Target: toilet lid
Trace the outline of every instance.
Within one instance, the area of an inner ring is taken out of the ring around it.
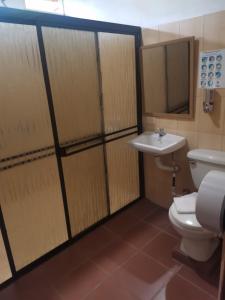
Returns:
[[[193,230],[204,231],[203,227],[201,225],[197,220],[196,216],[193,212],[193,214],[187,213],[189,214],[179,214],[176,209],[174,203],[173,203],[170,209],[170,212],[175,221],[176,222],[181,226],[185,228]]]

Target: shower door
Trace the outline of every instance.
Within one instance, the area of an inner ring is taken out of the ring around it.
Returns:
[[[60,28],[42,27],[43,38],[57,127],[67,197],[72,237],[105,217],[121,208],[139,197],[139,177],[138,154],[128,146],[127,141],[138,131],[137,118],[135,47],[135,36],[118,34],[86,31]]]
[[[68,238],[62,197],[50,117],[41,61],[36,27],[32,25],[14,24],[0,22],[0,69],[5,71],[0,71],[0,192],[0,202],[2,214],[1,220],[6,230],[13,258],[11,264],[15,270],[19,270],[61,244],[65,242]]]
[[[133,35],[118,34],[102,32],[98,34],[100,61],[100,66],[102,82],[102,96],[103,108],[104,130],[106,145],[106,156],[108,176],[110,212],[113,213],[136,199],[140,196],[139,183],[139,174],[138,153],[129,146],[127,142],[136,136],[138,130],[137,119],[137,105],[136,82],[135,38]]]
[[[62,156],[62,161],[72,237],[108,215],[106,180],[103,145],[102,140],[102,118],[100,98],[100,91],[97,60],[96,35],[94,32],[59,28],[43,27],[42,29],[46,56],[51,87],[60,147]]]
[[[128,141],[141,132],[141,107],[138,56],[141,32],[139,27],[65,17],[35,12],[0,9],[0,70],[0,114],[0,267],[1,271],[0,283],[16,277],[30,267],[64,248],[84,232],[130,203],[143,196],[142,180],[140,180],[142,163],[141,156],[129,146]]]

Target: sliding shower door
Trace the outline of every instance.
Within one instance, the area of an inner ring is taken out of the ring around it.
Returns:
[[[102,81],[103,104],[104,110],[104,123],[105,133],[110,133],[128,128],[133,126],[137,126],[137,111],[136,88],[135,48],[135,40],[133,35],[116,34],[108,33],[98,33],[99,46]]]
[[[31,12],[16,12],[11,9],[0,9],[0,193],[0,284],[11,277],[16,277],[19,271],[24,272],[24,268],[34,262],[41,261],[43,256],[48,257],[71,242],[73,238],[140,197],[139,181],[141,157],[127,142],[141,132],[141,108],[137,109],[137,93],[140,101],[139,82],[136,77],[138,70],[138,48],[140,44],[141,29],[137,27]]]
[[[47,99],[43,77],[36,30],[35,26],[12,24],[4,23],[0,23],[0,100],[0,139],[1,143],[0,152],[0,158],[2,159],[51,146],[54,144],[53,139]]]
[[[102,142],[102,118],[100,98],[99,81],[97,61],[96,34],[93,32],[56,28],[44,27],[42,29],[51,87],[60,146],[63,158],[62,159],[63,169],[69,212],[72,237],[107,216],[108,212],[107,202],[105,170],[103,149]]]
[[[0,172],[1,198],[1,204],[5,220],[10,243],[16,267],[16,269],[20,269],[64,242],[67,238],[66,226],[57,167],[55,156],[51,156],[36,160],[31,163],[23,164]]]
[[[43,27],[42,29],[46,56],[53,100],[56,117],[57,128],[59,137],[59,142],[61,146],[71,144],[78,141],[97,136],[101,134],[101,116],[99,94],[99,82],[97,68],[96,42],[94,33],[76,30],[59,28]]]
[[[20,269],[61,244],[68,239],[57,165],[54,152],[54,144],[51,124],[39,50],[36,26],[0,23],[0,70],[0,120],[0,192],[0,203],[16,270]]]
[[[0,231],[0,271],[1,269],[0,276],[0,284],[2,283],[11,277],[12,275],[10,268],[6,251],[2,235],[1,230]]]
[[[139,165],[137,152],[130,147],[127,142],[134,137],[138,130],[137,121],[136,76],[135,45],[135,39],[133,35],[116,34],[108,33],[98,33],[100,60],[100,65],[102,80],[102,96],[104,116],[104,129],[106,136],[106,151],[109,189],[110,211],[113,213],[136,199],[140,196],[139,185]]]

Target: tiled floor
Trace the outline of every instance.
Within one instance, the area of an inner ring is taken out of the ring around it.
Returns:
[[[72,246],[24,276],[0,292],[0,300],[78,300],[86,299],[109,300],[151,300],[210,300],[216,299],[217,289],[199,277],[195,272],[172,259],[171,254],[172,249],[179,243],[179,237],[169,223],[167,212],[153,205],[148,200],[142,200],[117,215],[112,219],[80,240]]]

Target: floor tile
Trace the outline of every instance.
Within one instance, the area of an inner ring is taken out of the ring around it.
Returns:
[[[106,227],[116,234],[121,236],[136,224],[139,222],[139,219],[133,215],[131,214],[130,214],[127,210],[120,213],[115,216],[110,220],[106,223],[105,222],[105,227]]]
[[[105,281],[102,285],[89,294],[89,296],[84,300],[140,300],[140,298],[135,295],[133,295],[130,291],[122,287],[115,278],[109,278],[109,279]]]
[[[217,297],[218,291],[218,289],[213,285],[209,283],[205,280],[193,270],[190,268],[186,266],[182,266],[182,267],[178,275],[179,275],[193,283],[193,284],[206,291],[210,294],[216,297]]]
[[[108,299],[123,299],[122,296],[126,299],[152,299],[161,289],[166,279],[167,273],[167,269],[160,265],[156,262],[150,258],[143,254],[139,253],[132,258],[124,265],[118,270],[100,286],[96,289],[92,295],[87,299],[104,299],[107,294],[107,289],[109,294],[113,293],[113,297]],[[170,276],[172,274],[170,271]]]
[[[175,266],[169,269],[163,267],[150,258],[140,253],[138,253],[125,264],[122,268],[117,271],[93,292],[87,299],[125,299],[148,300],[152,299],[157,300],[212,300],[213,298],[203,291],[177,276],[180,269],[180,266]],[[111,296],[111,298],[107,298],[107,291]]]
[[[161,299],[170,300],[215,300],[215,298],[211,296],[202,290],[188,282],[182,279],[177,276],[175,276],[175,277],[171,279],[167,285],[152,299],[157,300],[163,300]]]
[[[38,276],[43,278],[47,281],[52,282],[60,282],[62,276],[68,275],[75,269],[85,262],[89,257],[88,255],[83,249],[80,245],[79,242],[77,242],[58,254],[36,268],[35,268],[33,272],[39,274]]]
[[[141,219],[145,218],[150,215],[157,210],[158,210],[158,206],[157,206],[148,200],[146,199],[141,199],[128,208],[128,212],[132,214],[138,218]]]
[[[34,287],[27,289],[20,289],[13,287],[9,287],[2,291],[0,299],[3,300],[41,300],[62,300],[62,299],[54,290],[50,288],[46,288],[36,289]]]
[[[172,256],[172,252],[175,247],[179,244],[179,240],[173,237],[172,236],[162,232],[158,235],[144,247],[143,251],[166,266],[170,267],[175,265],[179,263],[173,259]]]
[[[104,226],[100,226],[94,230],[87,234],[87,235],[80,239],[78,243],[79,247],[81,247],[83,254],[84,255],[90,258],[97,254],[100,251],[109,244],[117,238],[117,235],[110,231],[105,228]]]
[[[108,275],[101,269],[92,262],[88,261],[75,270],[68,276],[64,277],[62,281],[55,286],[56,290],[62,298],[64,300],[80,300],[87,296],[90,292],[106,279]]]
[[[98,299],[132,300],[215,300],[217,290],[189,268],[180,264],[172,259],[172,251],[181,241],[171,227],[166,210],[153,207],[144,201],[139,201],[129,208],[114,216],[110,221],[94,230],[63,251],[20,278],[6,288],[0,291],[0,300],[81,300],[85,299],[92,300]]]
[[[135,247],[139,249],[143,248],[144,246],[148,244],[148,242],[152,240],[160,231],[160,230],[154,227],[147,223],[141,221],[138,223],[133,227],[125,233],[123,235],[124,240],[128,242],[134,246]]]
[[[51,284],[53,283],[56,284],[60,283],[63,277],[68,276],[77,268],[87,260],[95,255],[110,243],[118,237],[116,235],[108,231],[102,226],[96,229],[84,237],[79,240],[69,247],[40,266],[33,271],[39,273],[39,277],[43,278]]]
[[[57,292],[46,280],[38,275],[32,271],[32,272],[28,273],[17,280],[13,283],[11,284],[0,292],[0,299],[3,300],[41,300],[39,299],[46,300],[62,300]]]
[[[157,210],[153,212],[154,213],[144,219],[144,221],[145,221],[152,225],[157,227],[166,232],[176,237],[179,237],[180,239],[180,235],[176,232],[172,226],[168,216],[168,211],[160,208],[160,209]]]
[[[104,271],[108,272],[112,272],[114,271],[125,262],[138,251],[133,247],[120,239],[117,239],[117,240],[113,242],[101,251],[94,257],[92,259],[96,264],[97,265],[101,267]]]

